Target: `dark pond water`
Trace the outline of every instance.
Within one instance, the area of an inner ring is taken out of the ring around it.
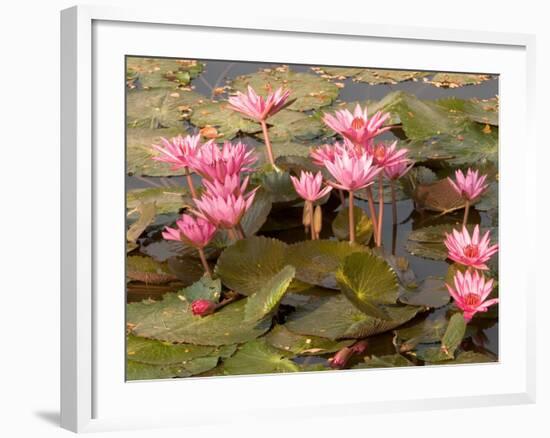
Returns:
[[[385,208],[383,237],[386,247],[391,243],[396,255],[406,256],[416,276],[420,280],[429,276],[444,276],[449,266],[447,262],[430,260],[413,256],[406,251],[404,245],[411,230],[425,226],[443,223],[455,223],[461,219],[462,212],[441,217],[415,211],[412,200],[398,201],[398,224],[396,228],[392,227],[391,205],[387,203]],[[390,92],[401,90],[415,95],[419,98],[432,100],[449,97],[486,99],[498,96],[498,79],[494,78],[477,85],[454,88],[439,88],[421,81],[416,82],[410,81],[397,84],[370,85],[365,83],[357,83],[349,79],[342,81],[345,85],[340,91],[339,100],[348,102],[381,99]],[[257,72],[260,68],[275,68],[277,64],[216,61],[203,61],[206,65],[204,72],[193,81],[195,90],[209,98],[214,96],[213,89],[224,85],[228,80],[240,75]],[[471,339],[470,349],[498,356],[498,322],[483,320],[475,324],[473,328],[477,332]],[[182,177],[154,178],[127,176],[127,190],[157,186],[187,185]],[[373,337],[370,349],[371,354],[391,354],[395,352],[391,339],[391,333]],[[263,233],[289,242],[305,239],[303,227],[297,227],[280,232]],[[160,243],[148,246],[147,253],[160,261],[174,255],[173,247]],[[484,213],[473,210],[470,216],[482,224],[489,224],[489,219]],[[292,71],[312,73],[310,66],[302,65],[289,65]],[[330,237],[330,222],[336,213],[326,214],[324,229]],[[312,364],[318,361],[326,361],[326,358],[305,357],[299,360]],[[301,208],[293,212],[288,211],[283,214],[288,219],[293,213],[299,215],[298,224],[301,217]],[[130,301],[143,298],[142,292],[134,296],[129,290],[128,297]],[[259,143],[249,136],[243,140],[252,147]],[[170,223],[174,220],[174,216],[165,216],[156,221]],[[359,200],[358,204],[368,212],[367,203]],[[386,133],[386,138],[391,139],[394,134]],[[191,132],[195,128],[187,126]]]

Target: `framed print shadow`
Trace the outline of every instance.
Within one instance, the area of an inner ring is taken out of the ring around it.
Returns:
[[[62,426],[76,431],[167,426],[195,426],[208,416],[210,395],[229,408],[215,420],[221,424],[245,409],[269,420],[269,411],[286,405],[285,416],[364,414],[395,409],[419,409],[411,401],[424,399],[424,409],[529,402],[534,398],[533,311],[529,298],[535,290],[533,269],[515,248],[534,244],[534,179],[522,164],[527,153],[535,154],[531,126],[533,87],[533,41],[530,36],[357,25],[303,23],[300,28],[272,18],[252,24],[240,16],[228,29],[220,16],[204,19],[157,12],[154,16],[116,9],[77,7],[62,13]],[[264,407],[250,402],[263,390],[272,394]],[[524,145],[520,157],[512,149],[519,142]],[[208,41],[181,46],[180,41]]]

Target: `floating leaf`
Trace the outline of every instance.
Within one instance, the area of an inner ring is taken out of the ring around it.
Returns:
[[[139,214],[139,218],[129,226],[126,235],[127,241],[132,242],[136,242],[139,237],[145,230],[154,220],[156,215],[156,208],[155,203],[140,203],[136,208],[136,210]]]
[[[279,272],[265,283],[262,288],[248,298],[245,308],[245,321],[257,321],[270,314],[278,306],[282,299],[295,275],[295,267],[287,265]]]
[[[269,318],[256,322],[245,322],[244,317],[244,311],[246,304],[246,299],[229,304],[213,314],[203,317],[193,315],[188,304],[180,299],[177,293],[166,293],[161,301],[153,302],[132,303],[127,305],[127,323],[132,324],[132,333],[138,336],[173,342],[220,346],[245,342],[256,338],[264,333],[269,329],[271,322]]]
[[[454,227],[448,224],[421,228],[413,231],[409,234],[406,248],[411,254],[422,257],[435,260],[445,260],[447,257],[447,250],[444,244],[445,237],[445,233],[451,233]]]
[[[314,336],[307,336],[296,334],[290,331],[283,325],[276,325],[264,338],[271,346],[291,353],[297,355],[320,355],[335,352],[342,348],[350,345],[354,342],[353,340],[335,341],[326,338]]]
[[[386,355],[378,357],[374,355],[370,357],[366,357],[364,363],[360,363],[352,367],[354,369],[377,368],[389,368],[400,367],[413,366],[415,365],[403,356],[399,354],[394,354],[392,355]]]
[[[272,142],[272,150],[275,158],[287,156],[291,156],[308,157],[310,152],[310,148],[306,145],[298,142],[287,141],[285,142]]]
[[[448,321],[443,314],[430,314],[428,317],[405,328],[401,328],[395,331],[395,335],[394,344],[399,352],[407,352],[415,349],[418,344],[432,344],[440,342],[445,333],[448,325]]]
[[[276,159],[276,165],[281,169],[290,173],[297,175],[299,175],[302,170],[311,172],[315,173],[320,170],[310,159],[305,156],[281,156]]]
[[[421,309],[420,307],[406,306],[385,306],[384,310],[389,316],[391,320],[383,320],[369,316],[358,309],[346,298],[342,295],[320,298],[312,300],[289,315],[285,327],[294,333],[313,336],[326,337],[333,340],[349,338],[361,338],[392,330],[413,318]]]
[[[373,233],[373,223],[361,207],[354,206],[353,213],[354,211],[355,237],[357,243],[367,244],[370,240]],[[335,236],[340,240],[349,240],[349,207],[345,207],[340,209],[336,217],[332,223],[332,229]]]
[[[289,110],[283,110],[268,119],[269,133],[269,138],[274,142],[279,143],[283,142],[311,140],[323,134],[325,130],[324,124],[317,118],[312,117],[312,116],[301,112]],[[261,138],[263,142],[263,136]]]
[[[149,257],[141,256],[128,256],[126,259],[126,275],[129,279],[151,284],[163,284],[178,279],[170,272],[166,263],[160,263]]]
[[[478,99],[472,99],[466,100],[453,97],[437,100],[438,105],[446,108],[450,111],[453,111],[462,114],[472,121],[491,125],[498,126],[499,110],[499,102],[497,98],[487,99],[482,100]]]
[[[259,339],[247,343],[240,347],[234,355],[224,361],[224,373],[229,375],[248,374],[267,374],[276,373],[295,372],[300,371],[299,366],[288,358],[286,354],[272,347],[263,339]]]
[[[261,289],[269,279],[279,272],[288,264],[293,264],[286,258],[286,244],[278,240],[262,237],[252,236],[237,242],[223,251],[217,262],[216,271],[224,285],[244,295],[251,295]]]
[[[270,196],[273,202],[288,202],[297,200],[299,197],[293,185],[288,172],[279,172],[274,171],[270,172],[267,172],[260,175],[261,186]]]
[[[391,187],[390,182],[387,178],[383,178],[383,199],[384,203],[392,203]],[[394,188],[396,201],[401,201],[409,198],[403,190],[402,185],[398,180],[394,184]],[[355,192],[355,196],[360,199],[364,200],[368,200],[367,191],[366,189],[362,189]],[[374,201],[378,202],[379,195],[379,191],[378,184],[376,184],[371,187],[372,192]]]
[[[232,88],[241,92],[245,91],[249,85],[259,94],[265,96],[270,89],[274,90],[280,87],[291,90],[290,99],[294,101],[287,108],[297,111],[307,111],[329,105],[335,100],[339,93],[338,87],[332,83],[325,80],[315,75],[306,73],[298,73],[285,69],[273,69],[268,71],[262,71],[247,75],[240,76],[234,79],[231,84]]]
[[[420,208],[447,214],[448,213],[465,207],[465,201],[456,191],[451,184],[449,180],[445,178],[429,184],[421,184],[417,185],[413,193],[413,197],[415,201]]]
[[[261,189],[256,192],[254,200],[250,208],[247,210],[240,223],[246,236],[251,236],[258,232],[266,221],[269,214],[272,208],[272,199],[269,193],[262,189]]]
[[[153,88],[175,88],[188,85],[191,79],[197,77],[203,70],[204,64],[195,60],[191,60],[164,58],[153,58],[135,57],[129,56],[126,60],[127,78],[131,78],[130,88],[141,87],[146,89]]]
[[[394,271],[398,278],[401,285],[407,288],[414,288],[418,287],[417,281],[414,272],[411,267],[409,261],[406,257],[401,256],[389,255],[381,255],[391,267]]]
[[[335,277],[335,274],[342,261],[349,255],[356,252],[365,252],[369,249],[361,245],[331,240],[315,240],[313,241],[304,241],[293,244],[289,246],[286,252],[286,262],[296,268],[296,278],[304,282],[329,288],[334,289],[338,288]]]
[[[203,299],[218,302],[220,297],[221,289],[221,283],[220,279],[214,279],[208,275],[204,275],[200,280],[180,291],[178,293],[186,299],[190,303],[196,300]]]
[[[438,308],[444,306],[450,302],[450,296],[446,287],[445,286],[445,282],[443,278],[427,277],[418,288],[411,289],[403,289],[399,297],[400,302],[411,305],[421,305],[430,308]]]
[[[175,344],[144,338],[133,336],[128,336],[126,345],[127,351],[127,356],[129,360],[155,365],[170,365],[185,362],[199,357],[203,357],[209,355],[215,351],[215,347],[186,344]]]
[[[390,318],[380,306],[382,304],[395,304],[398,294],[398,286],[397,277],[391,268],[384,259],[370,253],[356,253],[348,256],[344,261],[336,274],[336,278],[342,292],[353,304],[365,313],[373,317],[387,320]]]
[[[440,346],[417,350],[416,355],[418,358],[427,362],[437,362],[454,358],[455,351],[462,341],[466,330],[466,323],[462,314],[460,313],[455,313],[451,318],[441,342]]]
[[[190,204],[192,200],[186,188],[175,186],[170,188],[162,187],[154,187],[139,189],[128,190],[126,193],[126,205],[128,210],[132,210],[136,208],[142,203],[154,203],[157,214],[177,213],[186,204]]]
[[[204,273],[204,268],[199,258],[187,256],[182,257],[170,257],[167,262],[170,272],[174,274],[183,284],[185,286],[189,286],[200,280]]]
[[[425,81],[437,87],[446,88],[457,88],[468,85],[477,85],[492,78],[490,75],[482,74],[475,74],[453,73],[436,73],[430,80]]]
[[[358,74],[354,76],[353,80],[359,82],[365,82],[371,85],[386,84],[395,84],[402,82],[413,80],[417,80],[428,75],[430,73],[417,71],[395,70],[367,69],[361,69],[362,71]]]
[[[486,354],[470,351],[464,351],[457,354],[455,359],[451,360],[447,360],[438,362],[432,362],[426,363],[429,365],[440,365],[467,364],[484,363],[495,362],[498,360]]]
[[[336,78],[341,79],[355,76],[360,73],[364,70],[363,68],[343,67],[327,67],[323,66],[314,69],[319,73],[321,73],[330,77],[331,78]]]

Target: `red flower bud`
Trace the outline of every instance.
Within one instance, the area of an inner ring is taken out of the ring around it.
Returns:
[[[204,299],[199,299],[192,302],[191,308],[193,315],[200,316],[205,316],[213,313],[216,308],[216,303],[210,300]]]

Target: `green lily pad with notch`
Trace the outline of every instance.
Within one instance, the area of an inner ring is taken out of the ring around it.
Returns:
[[[312,300],[289,315],[285,327],[292,332],[303,335],[325,337],[332,340],[349,339],[358,339],[388,331],[400,326],[413,318],[422,308],[414,306],[385,306],[384,310],[389,316],[389,320],[374,318],[362,312],[349,301],[343,294]]]
[[[130,280],[139,281],[150,284],[163,284],[178,279],[175,275],[170,272],[167,263],[161,263],[149,257],[137,255],[133,256],[128,256],[126,259],[126,275]]]
[[[153,88],[171,88],[176,89],[181,86],[188,86],[192,78],[196,78],[204,69],[204,64],[195,60],[191,60],[164,58],[156,58],[134,57],[128,56],[126,60],[127,78],[131,78],[131,85],[136,86],[139,84],[142,88],[148,89]]]
[[[154,187],[128,190],[126,193],[126,206],[128,210],[132,210],[138,207],[142,203],[154,203],[158,214],[176,213],[186,205],[189,205],[192,201],[190,194],[186,188],[175,186],[173,187]]]
[[[298,356],[316,355],[320,355],[328,353],[332,353],[338,351],[342,348],[350,345],[356,341],[350,340],[336,341],[321,337],[313,336],[309,336],[296,334],[290,331],[283,325],[277,325],[264,337],[268,344],[276,348]]]
[[[407,251],[413,255],[434,260],[445,260],[447,257],[447,249],[444,244],[445,236],[446,233],[451,233],[455,227],[449,224],[445,224],[421,228],[413,231],[409,234],[406,246]]]
[[[422,320],[409,323],[406,326],[395,331],[394,344],[399,352],[404,353],[415,349],[420,344],[432,344],[439,343],[446,332],[449,322],[445,315],[437,314],[432,313]]]
[[[247,322],[260,320],[271,314],[277,308],[294,277],[295,273],[295,267],[287,265],[264,284],[262,288],[255,293],[249,296],[245,308],[244,317]]]
[[[163,296],[162,300],[154,302],[145,301],[140,303],[132,303],[127,305],[127,322],[132,326],[132,335],[171,342],[218,346],[246,342],[264,334],[271,327],[271,318],[266,318],[260,321],[248,322],[244,320],[246,299],[240,300],[225,306],[221,309],[210,315],[202,317],[193,315],[188,303],[180,298],[177,293],[168,293]]]
[[[462,314],[463,313],[455,313],[450,319],[446,330],[441,340],[441,344],[435,347],[424,348],[416,350],[415,355],[418,358],[426,362],[437,362],[447,360],[454,359],[454,353],[461,343],[466,331],[466,323]]]
[[[221,279],[214,279],[208,275],[205,275],[196,282],[178,292],[182,296],[186,299],[189,304],[196,300],[203,299],[209,300],[217,303],[219,300],[221,292]]]
[[[217,141],[233,139],[239,133],[251,134],[261,132],[261,128],[259,124],[252,121],[244,117],[239,113],[230,108],[227,101],[203,101],[205,102],[193,106],[190,118],[190,122],[197,127],[202,128],[209,126],[215,127],[218,132]]]
[[[368,244],[372,237],[373,233],[373,223],[361,207],[354,206],[353,211],[354,215],[355,241],[362,244]],[[344,241],[349,240],[349,207],[345,207],[340,209],[332,223],[332,230],[335,236],[340,240]]]
[[[351,244],[348,242],[341,242],[334,240],[310,240],[296,243],[288,246],[286,250],[285,261],[296,268],[296,278],[306,283],[320,286],[331,289],[338,289],[335,274],[343,260],[349,255],[356,252],[366,252],[370,250],[366,247],[358,244]]]
[[[342,293],[359,309],[368,315],[377,318],[385,320],[390,320],[391,318],[380,305],[386,304],[393,304],[397,301],[398,293],[398,280],[396,274],[387,262],[382,258],[370,253],[357,253],[347,256],[336,273],[336,279]]]
[[[450,297],[443,278],[432,277],[428,277],[416,288],[402,288],[399,298],[399,301],[405,304],[414,305],[420,305],[429,308],[439,308],[447,305],[450,301]]]
[[[221,279],[224,285],[244,295],[251,295],[259,291],[269,279],[282,270],[287,264],[291,264],[286,255],[287,246],[284,242],[274,239],[258,236],[253,236],[240,240],[223,251],[217,262],[216,273]]]
[[[476,98],[467,100],[454,97],[450,97],[435,101],[441,106],[448,109],[448,110],[463,114],[470,120],[475,122],[498,126],[499,122],[499,102],[497,98],[487,99],[480,100]]]
[[[426,82],[431,84],[437,87],[444,88],[457,88],[469,85],[478,85],[485,81],[491,79],[491,75],[481,74],[450,73],[436,73],[431,79],[426,81]]]
[[[352,369],[382,368],[390,368],[401,367],[414,366],[414,364],[405,357],[399,354],[392,354],[394,355],[374,356],[366,357],[364,363],[360,363],[352,367]]]
[[[259,95],[266,96],[270,89],[274,90],[280,87],[291,90],[289,101],[294,101],[286,108],[296,111],[306,111],[320,108],[331,104],[337,97],[339,93],[338,87],[332,83],[316,75],[307,73],[297,73],[287,69],[272,69],[268,71],[260,71],[256,73],[239,76],[231,82],[231,87],[237,91],[245,92],[250,85]]]
[[[240,346],[235,354],[231,357],[225,360],[223,366],[224,374],[228,375],[251,374],[264,374],[294,372],[300,371],[300,367],[290,359],[288,354],[272,347],[263,339],[258,339]]]

